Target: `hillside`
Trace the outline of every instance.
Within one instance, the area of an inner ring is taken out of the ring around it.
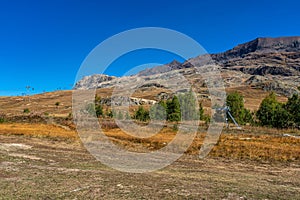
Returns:
[[[202,55],[194,59],[200,60],[200,67],[204,67],[209,57],[220,66],[220,69],[227,92],[233,91],[237,90],[245,96],[245,103],[246,107],[252,110],[257,110],[262,99],[272,90],[277,92],[280,101],[286,101],[287,97],[294,93],[299,93],[300,79],[300,49],[299,45],[300,41],[300,37],[286,37],[282,38],[259,38],[237,46],[225,52],[216,54],[206,55]],[[85,77],[77,83],[74,89],[86,89],[97,88],[97,93],[102,99],[105,104],[109,105],[110,101],[110,96],[115,86],[119,83],[125,83],[139,81],[141,84],[135,89],[135,93],[131,97],[147,100],[159,100],[173,94],[168,88],[164,86],[164,82],[181,84],[174,74],[182,74],[195,88],[206,109],[210,108],[210,97],[203,78],[195,72],[195,67],[191,65],[192,59],[182,63],[175,60],[171,63],[144,70],[133,76],[117,78],[112,76],[97,74]],[[28,97],[0,97],[0,112],[10,115],[22,115],[24,109],[28,108],[33,113],[40,115],[68,116],[72,111],[72,91],[57,91],[55,92],[45,93]],[[137,106],[141,100],[134,100]],[[59,102],[59,106],[55,106],[56,102]]]
[[[144,70],[133,76],[117,78],[104,75],[94,75],[85,77],[76,84],[75,89],[106,88],[112,87],[119,82],[127,82],[130,80],[144,78],[144,88],[151,86],[156,87],[153,82],[159,83],[168,78],[173,74],[178,72],[186,77],[197,88],[199,93],[202,91],[201,86],[204,80],[201,76],[195,72],[195,67],[204,67],[212,62],[216,63],[220,68],[221,73],[224,79],[225,86],[229,88],[245,86],[253,88],[261,89],[265,91],[275,91],[279,94],[289,97],[294,93],[299,93],[300,77],[300,37],[282,37],[280,38],[258,38],[254,40],[237,46],[232,49],[222,53],[207,55],[201,55],[181,63],[175,60],[171,63]],[[190,63],[197,59],[198,66],[194,66]]]

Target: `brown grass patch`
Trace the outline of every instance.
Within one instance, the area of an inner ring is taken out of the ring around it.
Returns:
[[[67,130],[61,127],[55,126],[57,125],[39,124],[18,123],[9,124],[11,123],[3,123],[5,124],[0,124],[0,134],[24,135],[29,136],[43,137],[58,138],[74,139],[78,138],[76,132],[72,130]]]
[[[221,136],[217,145],[216,145],[208,156],[241,159],[246,159],[262,161],[291,161],[300,162],[300,139],[292,137],[284,137],[282,133],[290,133],[295,135],[299,135],[299,131],[293,130],[281,130],[253,127],[249,127],[243,130],[225,130]],[[170,127],[164,127],[159,133],[147,138],[141,138],[132,136],[127,134],[118,128],[108,128],[104,129],[104,133],[116,144],[132,151],[147,152],[157,150],[166,146],[176,136],[176,132]],[[76,131],[72,130],[67,130],[62,127],[56,125],[42,124],[16,123],[4,123],[0,125],[0,134],[21,135],[39,137],[43,137],[55,139],[64,139],[79,140]],[[192,144],[185,153],[189,154],[198,154],[204,139],[205,133],[198,132],[198,133]]]

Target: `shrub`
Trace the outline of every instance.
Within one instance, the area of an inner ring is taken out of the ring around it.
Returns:
[[[173,131],[178,131],[178,124],[174,124],[172,128]]]
[[[93,103],[88,103],[85,108],[85,110],[89,115],[94,116],[95,116],[96,112],[95,114],[95,104]]]
[[[6,122],[6,118],[5,114],[0,114],[0,123],[2,123]]]
[[[106,111],[106,116],[110,118],[113,118],[114,117],[113,112],[112,110],[107,111],[109,110]]]
[[[130,120],[131,118],[130,114],[127,112],[126,111],[125,118],[126,120]]]
[[[30,110],[27,108],[26,107],[23,111],[23,113],[30,113]]]
[[[143,106],[139,106],[138,110],[135,112],[134,118],[137,120],[142,121],[146,121],[150,120],[150,118],[149,111],[145,110]]]
[[[103,116],[103,110],[102,105],[96,105],[95,108],[96,116],[98,117]]]

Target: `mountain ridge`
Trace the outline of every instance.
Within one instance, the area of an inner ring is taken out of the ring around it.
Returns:
[[[160,79],[156,77],[158,76],[162,78],[169,76],[167,74],[177,70],[184,75],[192,79],[198,79],[194,74],[193,67],[200,67],[209,64],[217,64],[220,68],[222,74],[226,73],[228,75],[236,76],[235,72],[238,72],[240,77],[248,77],[241,83],[267,90],[274,90],[286,96],[289,96],[294,93],[299,93],[299,88],[300,82],[299,78],[300,74],[300,36],[293,36],[291,37],[280,37],[274,38],[260,37],[245,43],[236,46],[222,53],[210,54],[201,55],[181,63],[175,60],[167,64],[143,70],[132,76],[118,78],[105,75],[93,75],[88,78],[85,77],[76,84],[75,89],[82,89],[99,88],[112,87],[120,80],[125,80],[129,78],[146,77],[145,85],[153,84],[146,80],[151,80],[155,79],[158,83]],[[197,66],[193,66],[191,62],[197,59]],[[240,82],[236,82],[236,84],[240,84]]]

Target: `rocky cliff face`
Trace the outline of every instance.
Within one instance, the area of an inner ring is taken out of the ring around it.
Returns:
[[[118,78],[114,77],[115,76],[110,76],[102,74],[96,74],[94,75],[82,77],[84,78],[77,82],[74,88],[75,89],[90,89],[103,88],[107,86],[110,86],[110,82]],[[105,85],[106,82],[109,85]]]
[[[283,38],[258,38],[250,42],[243,44],[239,45],[236,47],[223,53],[211,55],[213,60],[214,60],[221,66],[225,68],[235,70],[239,70],[245,73],[253,75],[264,75],[271,74],[269,75],[296,76],[300,76],[300,37],[285,37]]]
[[[75,89],[101,88],[112,87],[121,82],[137,81],[141,79],[143,83],[140,87],[148,88],[153,87],[164,87],[160,83],[167,79],[170,82],[175,81],[176,84],[181,84],[176,79],[173,72],[179,73],[183,75],[192,83],[204,84],[203,80],[195,72],[192,60],[197,59],[197,67],[202,67],[213,62],[219,65],[222,74],[226,74],[227,79],[224,80],[226,87],[232,87],[240,85],[249,85],[255,88],[260,88],[267,91],[274,90],[279,93],[288,96],[294,93],[299,93],[300,79],[300,37],[283,37],[279,38],[258,38],[254,40],[237,46],[232,49],[222,53],[207,55],[202,55],[182,63],[175,60],[171,63],[149,69],[144,70],[133,76],[119,78],[103,75],[96,75],[85,77],[76,84]]]

